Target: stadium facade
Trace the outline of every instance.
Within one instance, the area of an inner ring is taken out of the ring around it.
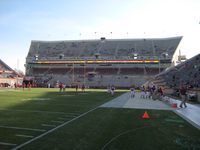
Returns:
[[[21,85],[23,80],[23,76],[18,73],[8,66],[5,62],[0,59],[0,87],[14,87],[14,85],[17,86],[17,85]]]
[[[111,85],[118,87],[122,87],[139,86],[157,74],[169,67],[175,64],[178,59],[178,53],[177,49],[182,38],[180,35],[179,37],[159,38],[135,39],[110,39],[102,38],[98,40],[50,41],[32,41],[30,47],[26,60],[26,76],[32,78],[38,86],[45,86],[49,83],[54,86],[57,82],[61,82],[67,85],[82,84],[91,87],[105,87]]]

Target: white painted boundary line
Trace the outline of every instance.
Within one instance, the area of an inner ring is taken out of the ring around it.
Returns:
[[[46,113],[59,114],[67,114],[69,113],[61,112],[57,112],[43,111],[38,111],[32,110],[34,111],[30,110],[20,110],[12,109],[8,109],[0,108],[0,110],[9,111],[13,111],[26,112],[40,113]]]
[[[59,123],[64,123],[64,121],[61,121],[53,120],[50,122]]]
[[[9,143],[1,142],[0,142],[0,146],[1,145],[14,146],[18,144]]]
[[[83,107],[84,108],[88,106],[77,105],[73,104],[54,104],[42,103],[45,101],[33,101],[38,103],[33,103],[36,105],[48,105],[53,106],[51,105],[56,106],[68,106],[79,107]],[[41,103],[40,104],[40,102],[41,102]]]
[[[74,121],[80,118],[93,111],[97,109],[98,108],[100,107],[96,107],[96,108],[90,110],[80,115],[75,118],[73,118],[73,119],[63,123],[64,124],[59,125],[56,127],[38,136],[26,142],[19,145],[12,149],[10,150],[16,150],[23,147],[24,146],[34,141],[43,137],[44,136],[49,134],[50,133],[51,133],[56,130]]]
[[[83,113],[81,112],[76,112],[72,113],[66,113],[66,115],[79,115]]]
[[[17,134],[16,135],[16,136],[21,137],[29,138],[33,138],[34,136],[29,135]]]
[[[63,116],[66,118],[70,118],[73,117],[71,118],[76,117],[79,115],[67,115]]]
[[[52,127],[56,127],[56,125],[44,124],[41,125],[43,126]]]
[[[21,130],[27,130],[32,131],[45,132],[47,130],[41,129],[28,128],[16,127],[4,126],[0,126],[0,128],[14,129]]]
[[[58,119],[61,120],[65,120],[66,118],[59,117]]]

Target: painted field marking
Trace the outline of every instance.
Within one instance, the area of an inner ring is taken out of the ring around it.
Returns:
[[[59,117],[58,119],[61,120],[65,120],[66,118]]]
[[[79,115],[65,115],[64,117],[68,118],[72,118],[77,116]]]
[[[62,96],[71,97],[72,96],[76,96],[74,95],[60,95]]]
[[[49,134],[50,133],[51,133],[56,130],[74,121],[82,117],[95,110],[99,108],[99,106],[86,112],[80,115],[75,118],[72,119],[68,121],[63,123],[64,124],[59,125],[56,127],[50,130],[49,130],[46,132],[28,141],[19,145],[12,149],[10,150],[16,150],[23,147],[24,146],[34,141],[43,137],[44,136]]]
[[[0,146],[1,145],[14,146],[18,144],[8,143],[4,142],[0,142]]]
[[[38,103],[34,103],[34,105],[43,105],[56,106],[70,106],[84,108],[88,106],[84,106],[73,104],[54,104],[46,103],[42,103],[36,102]]]
[[[90,93],[77,93],[81,95],[86,95]]]
[[[111,143],[119,137],[128,133],[138,131],[136,130],[140,130],[146,128],[150,128],[150,126],[143,126],[145,127],[140,127],[126,131],[119,134],[111,139],[103,146],[101,150],[103,150]]]
[[[29,135],[17,134],[16,135],[16,136],[21,137],[29,138],[33,138],[34,136]]]
[[[168,122],[180,123],[184,123],[184,121],[179,119],[178,120],[176,119],[168,119],[170,118],[164,120]]]
[[[27,130],[32,131],[45,132],[47,130],[41,129],[28,128],[18,127],[4,126],[0,126],[0,128],[14,129],[21,130]]]
[[[64,121],[61,121],[53,120],[50,122],[59,123],[64,123]]]
[[[46,124],[42,124],[42,126],[52,127],[56,127],[56,125]]]
[[[4,89],[0,88],[0,92],[24,92],[21,90],[9,89]]]
[[[66,115],[80,115],[81,113],[82,112],[79,112],[75,113],[66,113]]]
[[[0,110],[7,111],[13,111],[26,112],[40,113],[44,113],[57,114],[67,114],[69,113],[61,112],[55,112],[45,111],[41,111],[37,110],[39,111],[35,110],[22,110],[10,109],[0,108]]]
[[[20,99],[23,101],[29,101],[33,100],[40,101],[51,100],[51,98],[42,98],[38,97],[40,98],[32,98]]]

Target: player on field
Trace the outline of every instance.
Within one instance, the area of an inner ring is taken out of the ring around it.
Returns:
[[[135,90],[136,89],[132,88],[130,90],[130,97],[133,98],[135,97]]]

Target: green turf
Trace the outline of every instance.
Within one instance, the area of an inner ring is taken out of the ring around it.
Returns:
[[[142,119],[142,116],[145,110],[129,109],[98,108],[60,128],[28,144],[21,148],[27,150],[43,149],[48,150],[80,150],[99,150],[103,149],[108,150],[155,150],[159,149],[166,150],[195,150],[200,149],[200,131],[192,126],[174,113],[170,111],[149,110],[150,119],[146,120]],[[53,122],[51,121],[61,121],[66,122],[112,99],[113,97],[104,91],[100,90],[92,90],[88,91],[84,94],[80,92],[76,93],[73,88],[63,93],[58,92],[58,89],[33,89],[30,91],[22,91],[18,92],[14,91],[0,91],[0,127],[0,138],[0,142],[13,143],[19,145],[31,139],[30,137],[22,137],[18,135],[30,135],[36,137],[44,133],[45,132],[40,131],[24,130],[4,128],[3,126],[28,128],[33,129],[42,129],[48,131],[55,127],[43,126],[41,124],[49,124],[57,126],[63,123]],[[10,149],[16,146],[6,146],[0,144],[0,149]],[[118,91],[115,96],[122,94],[125,91]]]
[[[46,137],[36,141],[29,145],[23,148],[26,149],[70,149],[82,149],[89,150],[87,149],[96,150],[101,149],[118,150],[116,149],[123,150],[155,150],[159,149],[166,150],[175,150],[192,149],[194,148],[199,149],[200,147],[199,142],[200,132],[189,124],[176,115],[172,112],[168,111],[160,111],[154,110],[148,111],[151,119],[147,120],[142,119],[142,116],[145,110],[119,109],[112,109],[100,108],[62,128]],[[180,121],[181,119],[182,123],[181,124],[176,122],[168,122],[164,120],[170,118],[172,118]],[[55,143],[51,145],[46,145],[45,143]]]

